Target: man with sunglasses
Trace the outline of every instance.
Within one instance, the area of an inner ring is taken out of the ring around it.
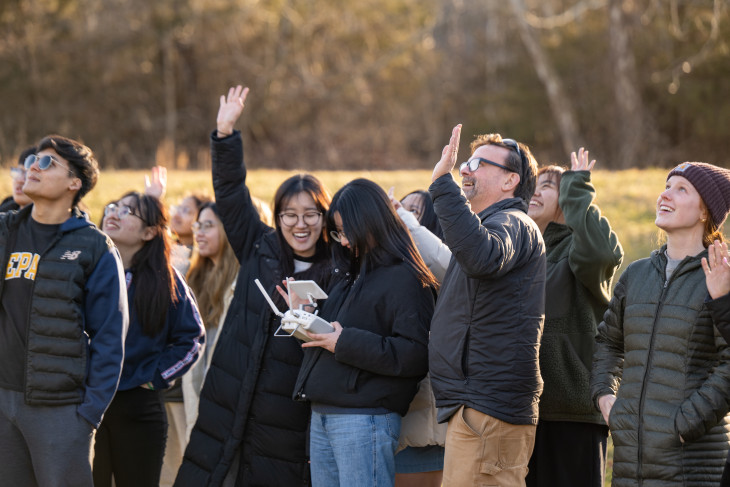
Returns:
[[[34,203],[20,210],[0,214],[0,258],[4,276],[0,281],[0,459],[0,482],[4,485],[33,486],[92,485],[90,450],[93,434],[114,394],[120,377],[128,318],[126,289],[120,257],[111,240],[95,227],[78,208],[79,200],[94,187],[98,177],[98,165],[90,149],[75,141],[59,136],[48,136],[38,143],[37,152],[24,160],[26,175],[23,191]]]
[[[443,483],[450,486],[495,485],[525,485],[528,461],[533,449],[542,383],[537,360],[544,318],[545,268],[545,247],[539,228],[527,214],[528,203],[534,191],[537,165],[526,146],[496,134],[481,135],[471,144],[472,156],[459,167],[463,186],[457,185],[451,174],[456,162],[461,126],[457,125],[435,168],[429,190],[452,257],[444,278],[432,321],[429,348],[429,367],[440,423],[448,420]]]

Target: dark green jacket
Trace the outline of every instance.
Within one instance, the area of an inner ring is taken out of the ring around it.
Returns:
[[[609,303],[614,273],[622,262],[623,250],[608,221],[594,203],[595,191],[590,181],[590,171],[567,171],[561,177],[559,204],[564,214],[566,224],[550,223],[544,233],[547,263],[546,276],[546,316],[540,351],[540,368],[544,383],[539,412],[541,420],[585,422],[603,424],[603,419],[593,406],[590,395],[589,384],[597,326]]]
[[[648,258],[632,263],[621,276],[599,331],[592,373],[591,390],[594,403],[605,394],[616,394],[617,398],[608,419],[614,445],[613,486],[718,486],[730,443],[730,425],[727,414],[730,409],[730,349],[713,325],[726,316],[730,305],[728,296],[710,301],[700,260],[707,252],[684,259],[666,282],[666,246]]]

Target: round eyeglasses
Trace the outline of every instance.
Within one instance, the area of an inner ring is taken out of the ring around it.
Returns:
[[[216,226],[214,222],[210,220],[207,220],[202,222],[194,222],[192,225],[192,229],[194,233],[206,233]]]
[[[24,168],[18,167],[12,167],[10,171],[11,171],[11,178],[15,180],[16,179],[24,179],[26,174],[26,170]]]
[[[182,205],[174,205],[170,207],[170,213],[174,215],[179,213],[183,216],[187,217],[192,215],[195,211],[196,210],[188,206]]]
[[[300,216],[305,225],[312,226],[317,225],[320,221],[322,216],[322,212],[308,212],[301,215],[291,212],[284,212],[279,214],[280,219],[282,224],[287,227],[293,227],[299,222]]]
[[[114,214],[117,218],[121,219],[125,218],[130,215],[138,218],[145,223],[147,223],[142,216],[136,213],[136,210],[127,205],[119,205],[112,203],[107,205],[104,209],[104,216],[106,217]]]
[[[330,235],[335,242],[341,243],[342,241],[343,240],[347,238],[344,232],[342,231],[338,231],[332,230],[334,231],[330,231]]]

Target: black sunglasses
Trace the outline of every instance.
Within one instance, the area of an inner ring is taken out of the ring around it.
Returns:
[[[71,170],[66,166],[60,162],[54,157],[50,155],[44,155],[39,157],[35,154],[31,154],[26,158],[24,162],[24,166],[26,170],[30,170],[31,167],[37,160],[39,169],[44,171],[50,168],[53,163],[57,164],[68,171]]]
[[[517,152],[520,158],[521,162],[521,166],[520,171],[512,171],[519,174],[521,178],[521,184],[525,179],[525,174],[527,163],[526,158],[524,152],[520,148],[518,143],[513,139],[508,138],[506,139],[502,139],[502,144],[507,147]]]
[[[463,171],[467,166],[470,172],[474,172],[479,168],[481,163],[489,164],[503,169],[512,172],[518,173],[517,171],[502,164],[480,157],[476,157],[460,164],[460,171]]]

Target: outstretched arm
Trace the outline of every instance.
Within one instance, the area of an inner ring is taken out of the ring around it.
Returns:
[[[244,162],[243,145],[240,132],[233,129],[242,112],[249,90],[239,85],[229,89],[228,94],[220,97],[220,105],[217,117],[217,127],[211,136],[212,178],[216,201],[228,239],[239,261],[250,252],[255,241],[262,233],[271,230],[261,220],[246,186],[246,168]]]
[[[571,230],[573,239],[569,252],[569,262],[571,270],[576,277],[596,298],[607,304],[611,295],[612,279],[623,258],[623,250],[616,234],[612,229],[608,219],[603,216],[598,206],[594,204],[595,190],[591,182],[591,173],[596,161],[589,158],[589,152],[580,147],[579,152],[571,154],[571,170],[564,173],[560,182],[559,204],[567,225]]]

